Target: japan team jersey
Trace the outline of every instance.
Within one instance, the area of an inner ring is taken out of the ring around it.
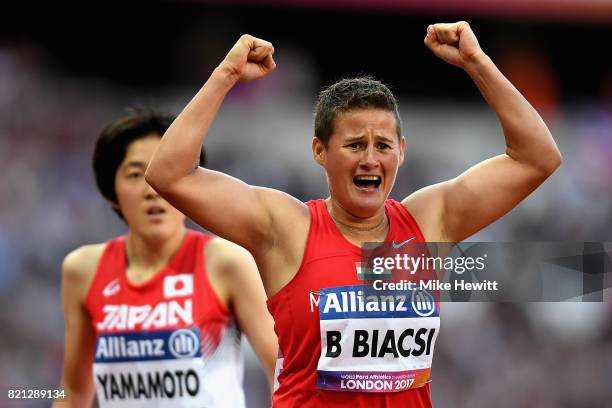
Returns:
[[[434,345],[439,329],[439,308],[431,294],[389,290],[373,291],[371,282],[364,282],[361,269],[361,249],[345,239],[327,211],[325,199],[307,202],[310,212],[310,226],[305,250],[300,268],[292,280],[268,301],[268,308],[274,318],[279,345],[273,406],[278,408],[291,407],[338,407],[342,406],[375,408],[380,407],[431,407],[429,382]],[[424,242],[424,238],[414,219],[401,203],[388,199],[384,204],[390,227],[385,242]]]
[[[204,245],[213,238],[188,229],[179,249],[166,266],[149,280],[137,286],[127,281],[126,274],[125,236],[107,242],[86,299],[86,306],[91,316],[96,338],[94,352],[93,372],[99,406],[107,407],[245,407],[242,387],[243,365],[240,344],[240,335],[227,308],[216,295],[208,279],[205,268]]]

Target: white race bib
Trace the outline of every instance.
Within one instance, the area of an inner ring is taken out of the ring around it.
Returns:
[[[329,287],[319,291],[319,309],[321,344],[321,353],[317,368],[318,372],[317,388],[325,390],[360,392],[395,392],[421,387],[429,382],[434,346],[440,326],[438,307],[431,293],[424,290],[375,290],[370,286],[358,286]]]
[[[102,407],[178,406],[185,407],[199,407],[211,405],[204,391],[203,370],[204,362],[200,348],[201,336],[197,327],[173,330],[102,334],[98,336],[96,344],[93,369],[99,404]]]

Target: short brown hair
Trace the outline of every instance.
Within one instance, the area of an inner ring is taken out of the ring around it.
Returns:
[[[314,127],[315,135],[326,147],[334,130],[334,122],[338,114],[347,112],[355,109],[376,108],[392,112],[396,120],[396,129],[399,137],[401,133],[401,121],[399,116],[397,100],[391,91],[384,83],[368,76],[340,80],[320,92],[315,110]]]

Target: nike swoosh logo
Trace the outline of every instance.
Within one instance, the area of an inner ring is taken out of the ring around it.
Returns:
[[[399,243],[392,242],[392,246],[394,249],[398,249],[405,245],[407,243],[413,240],[415,238],[413,237]]]

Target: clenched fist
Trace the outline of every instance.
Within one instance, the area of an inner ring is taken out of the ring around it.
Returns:
[[[475,35],[467,22],[462,21],[454,23],[439,23],[428,26],[426,35],[424,42],[427,46],[436,56],[449,63],[465,69],[469,63],[475,62],[481,57],[485,55],[480,47]]]
[[[273,59],[274,48],[270,42],[245,34],[240,37],[240,38],[228,53],[218,68],[225,72],[237,80],[250,81],[261,78],[270,72],[275,69],[276,65]]]

